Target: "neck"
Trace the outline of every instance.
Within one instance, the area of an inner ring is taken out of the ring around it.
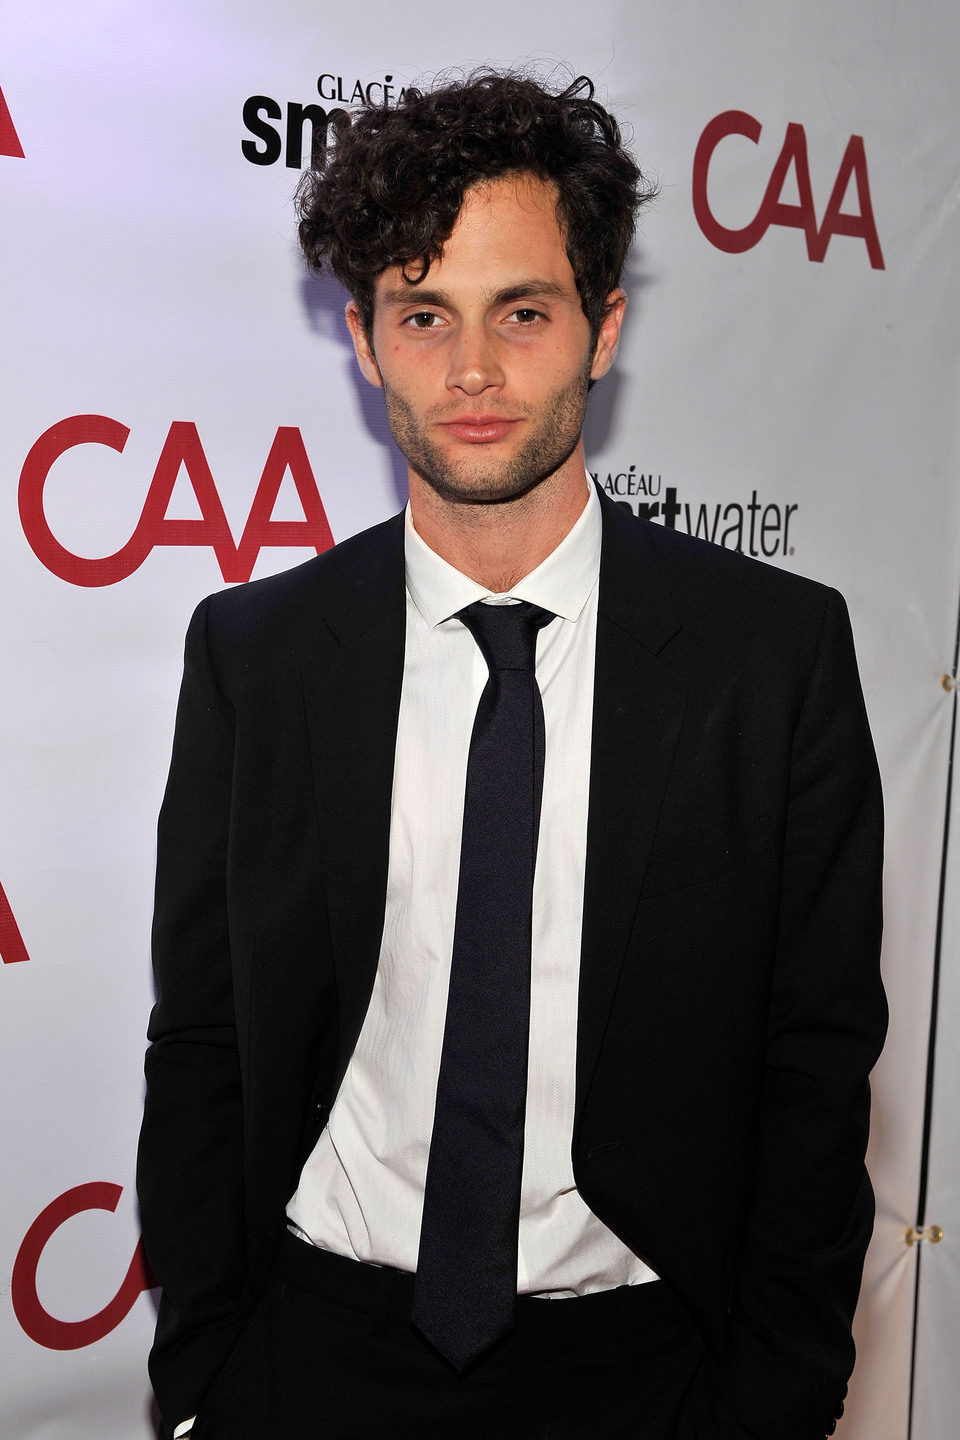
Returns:
[[[427,545],[452,566],[493,593],[505,593],[538,566],[566,537],[586,505],[588,494],[582,447],[580,443],[562,467],[523,495],[502,502],[481,504],[453,501],[440,495],[415,472],[410,472],[410,505],[414,528]]]

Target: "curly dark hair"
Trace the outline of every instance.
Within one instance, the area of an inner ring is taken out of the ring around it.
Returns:
[[[476,183],[523,171],[556,185],[559,220],[584,312],[595,337],[606,310],[606,297],[618,284],[640,206],[657,194],[623,146],[617,121],[594,98],[594,84],[583,75],[555,94],[524,74],[483,70],[425,93],[409,87],[396,107],[370,106],[352,116],[342,111],[331,116],[334,139],[323,160],[303,176],[296,195],[300,243],[310,267],[319,272],[325,263],[355,299],[368,335],[372,329],[375,279],[388,267],[401,265],[406,281],[419,284],[451,234],[467,190]]]

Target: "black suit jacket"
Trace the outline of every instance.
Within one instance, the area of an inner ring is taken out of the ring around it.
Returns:
[[[837,592],[641,520],[604,500],[576,1079],[574,1173],[585,1202],[681,1296],[702,1329],[710,1355],[685,1408],[682,1436],[814,1440],[832,1425],[854,1357],[850,1328],[874,1206],[863,1163],[868,1123],[868,1075],[882,1043],[886,1013],[879,979],[881,799],[845,609]],[[190,626],[172,767],[160,822],[155,948],[158,997],[151,1021],[139,1182],[146,1249],[164,1291],[150,1371],[168,1427],[194,1412],[232,1347],[265,1277],[302,1162],[321,1130],[359,1033],[377,966],[386,885],[392,771],[406,623],[401,516],[281,575],[216,595],[199,607]]]

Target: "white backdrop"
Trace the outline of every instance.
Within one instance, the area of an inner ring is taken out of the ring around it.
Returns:
[[[491,0],[473,15],[411,0],[400,9],[279,0],[270,8],[228,0],[7,0],[0,26],[0,184],[5,197],[0,262],[6,360],[0,452],[0,814],[0,1085],[7,1111],[0,1191],[0,1430],[21,1440],[143,1440],[151,1433],[144,1359],[155,1315],[139,1263],[132,1181],[150,981],[147,955],[155,818],[167,764],[184,626],[197,599],[226,582],[285,567],[397,509],[404,495],[376,396],[356,377],[335,286],[306,279],[292,240],[298,106],[348,103],[357,83],[399,86],[449,66],[523,62],[588,72],[631,128],[638,157],[664,185],[629,267],[631,303],[618,369],[595,391],[588,429],[589,468],[621,499],[654,507],[653,519],[706,533],[838,586],[849,599],[888,801],[887,978],[894,1022],[877,1078],[872,1164],[880,1205],[858,1324],[861,1356],[841,1432],[845,1440],[906,1440],[916,1250],[903,1242],[915,1217],[951,700],[939,682],[952,660],[958,584],[957,284],[960,19],[952,0],[906,10],[893,0],[741,0],[735,5],[598,0],[585,8]],[[916,1436],[950,1440],[957,1380],[937,1358],[960,1283],[952,1218],[960,1223],[960,1159],[948,1102],[938,1101],[929,1221],[944,1224],[946,1241],[924,1252]],[[940,1086],[958,1080],[950,1029],[960,1015],[960,918],[952,910],[945,944]]]

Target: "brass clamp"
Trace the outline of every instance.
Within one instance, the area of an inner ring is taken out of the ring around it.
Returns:
[[[941,1227],[934,1225],[922,1227],[912,1226],[907,1229],[905,1235],[905,1241],[908,1246],[913,1246],[927,1241],[933,1244],[939,1243],[944,1237],[944,1233]]]

